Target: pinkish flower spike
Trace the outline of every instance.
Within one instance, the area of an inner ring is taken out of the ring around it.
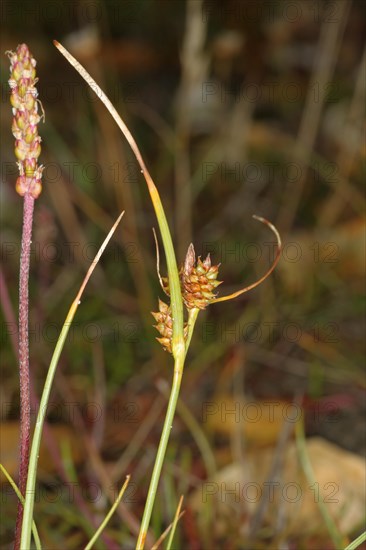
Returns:
[[[26,44],[19,44],[15,52],[7,52],[11,63],[9,84],[11,91],[10,101],[13,108],[13,115],[12,132],[15,138],[15,156],[17,157],[20,174],[16,184],[16,191],[22,196],[29,192],[33,198],[37,198],[41,192],[42,187],[41,182],[43,166],[38,166],[37,161],[41,151],[41,139],[38,133],[38,124],[41,118],[38,112],[38,105],[37,100],[38,92],[35,86],[37,82],[35,67],[36,62]]]

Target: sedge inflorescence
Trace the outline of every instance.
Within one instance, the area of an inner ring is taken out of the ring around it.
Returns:
[[[9,83],[11,90],[10,100],[13,112],[12,132],[15,138],[15,155],[18,159],[19,175],[16,184],[16,191],[22,196],[28,193],[35,199],[40,195],[42,188],[41,182],[43,166],[38,164],[38,160],[41,150],[41,138],[38,133],[38,127],[41,117],[38,111],[39,107],[38,94],[36,86],[38,79],[36,75],[36,61],[29,50],[27,44],[19,44],[15,52],[7,52],[11,63]]]
[[[185,261],[179,273],[182,296],[183,301],[188,311],[195,308],[200,309],[204,309],[215,299],[216,295],[213,291],[223,282],[217,280],[219,265],[212,265],[209,253],[203,262],[199,256],[197,263],[193,244],[189,245]],[[159,312],[151,312],[157,322],[156,328],[161,336],[158,340],[166,351],[172,352],[171,344],[173,323],[170,306],[159,299]],[[161,281],[164,292],[169,296],[169,283],[168,278],[162,276]],[[187,325],[184,326],[184,336],[186,339],[187,333]]]
[[[210,253],[203,262],[199,256],[196,264],[195,257],[195,252],[193,244],[190,244],[186,257],[184,265],[180,273],[182,293],[183,301],[188,309],[198,308],[199,309],[204,309],[215,299],[216,295],[213,291],[223,282],[217,280],[219,265],[211,265]]]

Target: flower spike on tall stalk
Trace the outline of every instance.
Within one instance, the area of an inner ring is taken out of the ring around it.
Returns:
[[[19,44],[15,52],[10,51],[6,52],[10,61],[10,77],[8,82],[11,90],[10,101],[13,113],[12,132],[15,138],[15,155],[18,160],[19,176],[16,182],[16,192],[24,198],[19,287],[19,365],[20,387],[20,447],[19,490],[24,496],[26,485],[29,459],[30,439],[30,392],[28,314],[29,308],[29,294],[28,290],[31,240],[32,232],[34,204],[35,199],[39,197],[42,187],[41,183],[43,166],[38,164],[38,160],[41,150],[41,138],[38,133],[38,125],[40,121],[38,93],[36,86],[38,79],[36,75],[36,61],[29,50],[27,44]],[[17,515],[14,548],[19,550],[23,510],[23,504],[19,500]]]

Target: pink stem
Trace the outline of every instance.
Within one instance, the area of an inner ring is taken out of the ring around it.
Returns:
[[[29,305],[29,270],[34,204],[34,199],[30,193],[24,194],[23,223],[20,264],[19,297],[19,365],[20,387],[20,455],[19,478],[19,489],[24,497],[26,488],[30,448],[30,435],[31,425],[30,421],[31,415],[30,392],[29,353],[29,323],[28,319]],[[14,550],[19,550],[23,515],[23,506],[19,500],[18,504],[15,535]]]

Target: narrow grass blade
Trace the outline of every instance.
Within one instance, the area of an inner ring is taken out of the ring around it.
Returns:
[[[45,415],[47,408],[52,385],[58,362],[74,317],[84,290],[96,266],[108,243],[116,229],[124,213],[122,212],[111,229],[92,262],[77,294],[69,310],[56,345],[54,351],[48,371],[40,403],[35,427],[30,456],[23,518],[20,550],[29,550],[30,546],[31,530],[34,504],[36,477],[39,453]]]
[[[195,417],[182,399],[178,399],[177,408],[177,412],[190,432],[200,452],[207,471],[208,477],[212,479],[217,471],[217,469],[215,457],[205,433],[201,426],[198,422]],[[169,387],[165,380],[159,380],[157,384],[158,388],[167,399],[169,398]]]
[[[3,473],[9,482],[21,503],[24,505],[25,500],[18,487],[13,479],[2,464],[0,464],[0,469]],[[34,521],[32,521],[32,532],[35,543],[37,550],[42,550],[41,544],[38,532],[36,525]]]
[[[363,532],[363,533],[348,545],[345,549],[346,550],[356,550],[362,543],[366,541],[366,531]]]
[[[130,480],[130,474],[126,478],[125,482],[122,487],[116,500],[113,504],[111,508],[103,521],[89,542],[85,547],[85,550],[91,550],[91,549],[98,538],[101,534],[104,529],[112,516],[120,502],[127,487]]]
[[[178,522],[180,518],[183,514],[184,513],[183,511],[181,515],[181,510],[183,502],[183,494],[180,498],[178,506],[175,515],[167,544],[167,550],[170,550],[173,542],[173,540]]]
[[[158,549],[169,533],[171,534],[168,540],[167,546],[167,550],[170,550],[173,539],[178,521],[184,515],[184,511],[180,512],[183,501],[183,495],[182,495],[178,504],[178,505],[173,522],[170,524],[151,548],[151,550],[158,550]]]

